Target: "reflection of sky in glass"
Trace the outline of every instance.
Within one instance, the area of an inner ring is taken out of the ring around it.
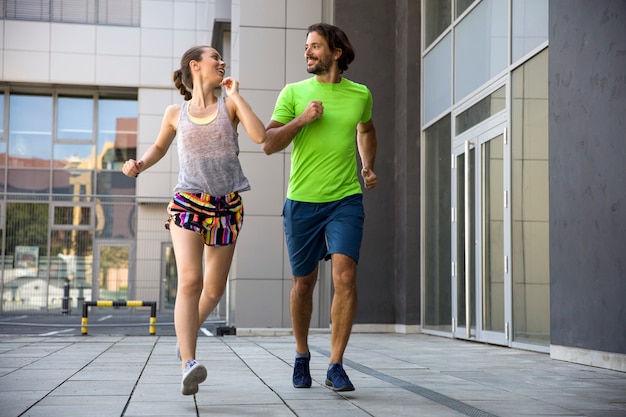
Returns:
[[[4,134],[4,94],[0,94],[0,140],[3,138]]]
[[[36,96],[10,95],[10,102],[9,129],[9,155],[17,157],[29,157],[49,160],[51,155],[51,150],[52,104],[52,96]]]
[[[58,144],[54,144],[54,159],[58,161],[61,160],[67,164],[67,167],[72,167],[74,168],[79,167],[85,169],[91,169],[95,168],[95,164],[94,159],[95,155],[93,151],[94,145],[90,144],[89,145],[71,144]]]
[[[114,142],[116,133],[116,123],[118,118],[137,118],[137,101],[131,100],[101,99],[98,104],[98,153],[100,153],[106,142]]]
[[[9,113],[9,154],[14,157],[43,159],[48,160],[52,159],[53,96],[10,95]],[[93,144],[95,140],[93,123],[94,99],[90,97],[59,97],[57,103],[57,139],[64,141],[83,141]],[[98,151],[102,150],[106,142],[115,142],[117,118],[137,118],[137,100],[101,99],[98,102]],[[58,144],[54,145],[54,161],[83,160],[93,156],[92,147],[78,144]],[[0,122],[4,113],[2,100],[0,97]],[[88,161],[93,166],[94,161]]]
[[[57,139],[80,139],[88,141],[92,141],[93,137],[93,98],[58,97],[58,106]]]

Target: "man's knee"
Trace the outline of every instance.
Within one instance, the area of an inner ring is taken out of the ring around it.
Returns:
[[[333,282],[336,287],[340,286],[341,287],[351,288],[356,286],[356,277],[357,265],[355,261],[348,256],[340,254],[333,254],[332,259],[333,264],[332,269]]]
[[[317,267],[312,273],[306,276],[300,277],[293,277],[292,285],[292,289],[297,296],[305,297],[303,296],[312,296],[315,286],[317,282]]]

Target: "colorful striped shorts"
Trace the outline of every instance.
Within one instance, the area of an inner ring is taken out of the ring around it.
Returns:
[[[236,240],[243,223],[244,211],[242,199],[237,191],[224,196],[213,196],[202,193],[186,193],[182,192],[176,194],[169,204],[167,209],[169,217],[165,224],[167,230],[172,223],[179,227],[199,233],[204,239],[206,245],[213,246],[221,246],[234,244]]]

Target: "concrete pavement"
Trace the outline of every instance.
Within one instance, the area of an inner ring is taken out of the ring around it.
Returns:
[[[290,382],[295,349],[291,335],[239,336],[199,337],[197,357],[209,370],[209,375],[196,397],[197,408],[193,396],[180,395],[180,365],[175,358],[175,336],[70,336],[48,337],[14,336],[0,338],[0,417],[28,416],[32,417],[87,416],[92,417],[187,416],[324,417],[328,416],[443,417],[474,416],[482,417],[557,416],[626,417],[626,373],[553,360],[546,354],[524,351],[426,335],[376,334],[353,334],[346,353],[344,366],[356,388],[354,392],[336,393],[324,386],[330,336],[326,333],[310,335],[312,384],[311,389],[295,389]]]

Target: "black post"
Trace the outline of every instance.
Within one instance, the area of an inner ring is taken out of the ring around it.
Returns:
[[[64,314],[69,314],[69,306],[70,296],[69,298],[70,292],[70,286],[69,279],[66,279],[65,282],[63,289],[63,293],[62,304],[61,313]]]

